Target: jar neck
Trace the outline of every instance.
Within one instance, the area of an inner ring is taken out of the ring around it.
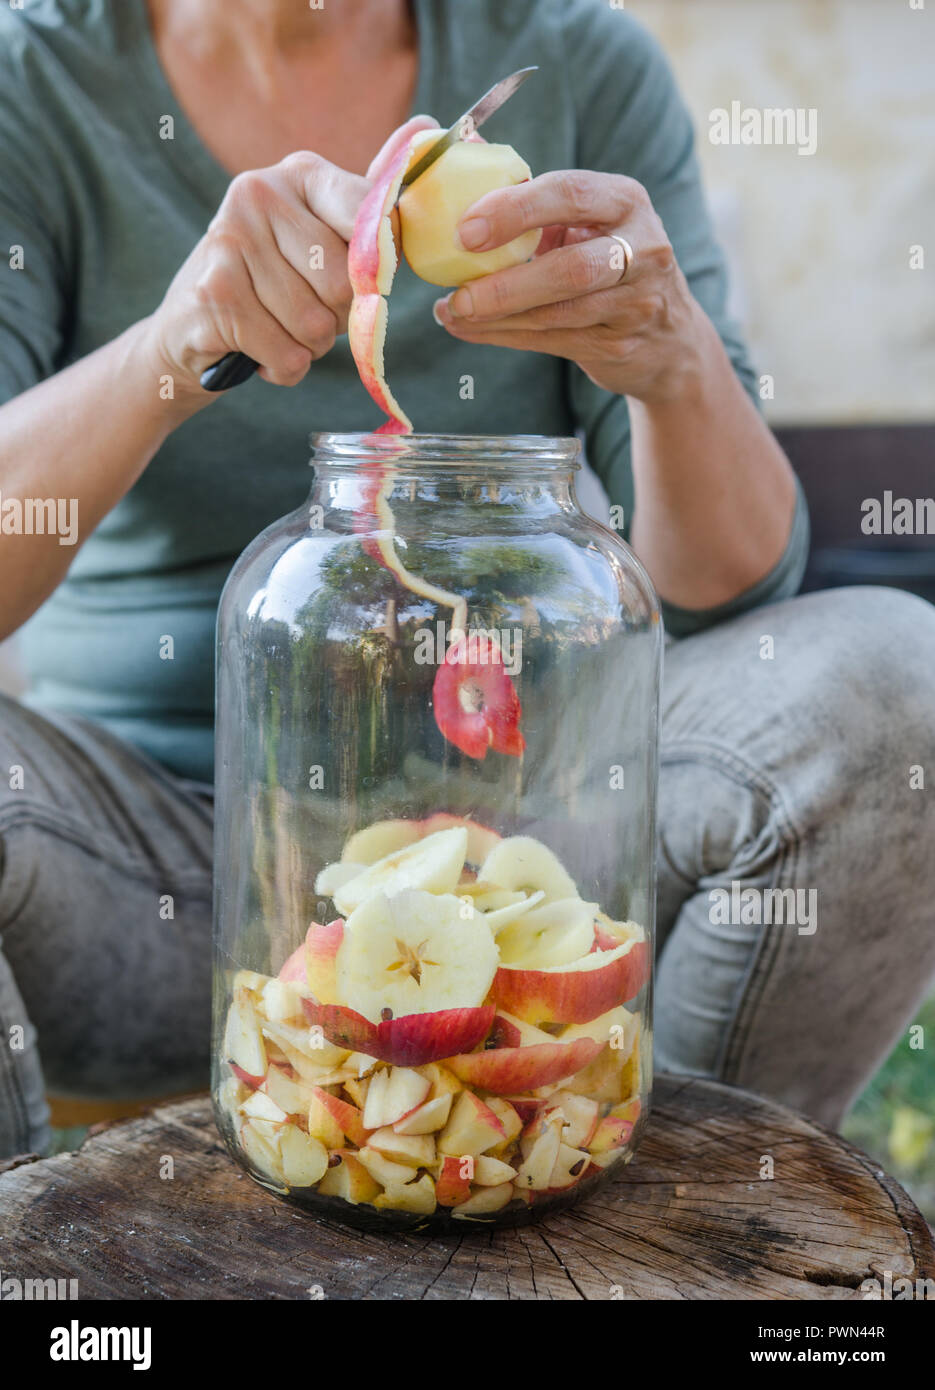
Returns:
[[[355,510],[379,489],[390,505],[462,503],[535,513],[577,510],[573,486],[574,473],[578,470],[579,443],[574,439],[528,436],[425,436],[333,435],[314,435],[311,464],[315,470],[309,502],[339,510]]]

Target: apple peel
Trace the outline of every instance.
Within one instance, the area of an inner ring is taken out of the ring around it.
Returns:
[[[485,1039],[493,1024],[495,1009],[491,1005],[440,1010],[431,1013],[404,1015],[375,1024],[354,1010],[341,1005],[324,1005],[313,999],[302,999],[303,1008],[310,1023],[319,1026],[328,1041],[352,1051],[361,1052],[398,1066],[417,1066],[441,1060],[462,1050],[468,1052]]]

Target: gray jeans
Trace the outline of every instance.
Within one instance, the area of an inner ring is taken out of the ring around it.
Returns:
[[[835,1125],[906,1026],[935,971],[935,608],[897,591],[863,588],[806,596],[762,609],[668,647],[665,660],[660,799],[656,1060],[661,1068],[711,1076],[759,1091]],[[212,807],[206,790],[178,780],[86,720],[44,717],[3,699],[0,721],[0,1156],[44,1147],[48,1139],[46,1094],[123,1099],[178,1092],[207,1084],[209,1042]]]

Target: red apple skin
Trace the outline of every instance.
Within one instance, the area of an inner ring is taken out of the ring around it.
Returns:
[[[444,1063],[464,1084],[504,1096],[516,1091],[529,1090],[568,1078],[592,1061],[603,1046],[599,1041],[584,1038],[565,1044],[560,1042],[520,1047],[502,1047],[450,1057]]]
[[[238,1079],[253,1090],[257,1090],[266,1078],[262,1076],[255,1076],[247,1072],[237,1064],[231,1061],[229,1065],[231,1069]]]
[[[305,945],[304,941],[285,961],[278,974],[278,979],[284,982],[297,983],[305,985],[307,981],[306,972]]]
[[[649,974],[650,957],[647,942],[635,942],[629,951],[606,966],[590,971],[532,971],[500,966],[495,976],[490,995],[503,1010],[527,1022],[538,1023],[543,1021],[573,1023],[589,1022],[612,1008],[633,998],[645,984]]]
[[[338,918],[324,925],[313,922],[309,927],[303,948],[305,973],[303,981],[315,996],[333,990],[334,986],[336,957],[343,938],[344,919]]]
[[[316,1000],[303,999],[302,1004],[310,1023],[320,1026],[326,1039],[336,1045],[367,1054],[395,1065],[416,1066],[453,1056],[459,1049],[470,1049],[485,1040],[496,1014],[493,1006],[443,1010],[425,1014],[412,1014],[375,1024],[358,1013],[342,1005],[321,1005]]]
[[[459,1157],[445,1156],[442,1168],[436,1181],[436,1199],[440,1206],[454,1207],[467,1200],[471,1194],[470,1181],[460,1175],[461,1161]]]
[[[535,1121],[540,1112],[546,1105],[546,1101],[541,1098],[505,1095],[504,1097],[519,1115],[525,1130]]]
[[[346,1136],[359,1148],[364,1147],[372,1131],[363,1126],[360,1113],[356,1107],[318,1087],[312,1087],[312,1093],[338,1124]]]

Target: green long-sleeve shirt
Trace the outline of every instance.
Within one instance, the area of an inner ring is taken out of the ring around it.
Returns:
[[[0,403],[90,352],[155,310],[175,272],[202,235],[230,180],[184,116],[161,69],[148,28],[144,0],[25,0],[25,8],[0,12]],[[67,579],[23,630],[32,704],[92,716],[187,777],[209,779],[212,771],[214,621],[223,581],[240,551],[269,522],[301,504],[309,487],[309,432],[369,430],[383,418],[359,382],[344,337],[296,389],[287,391],[254,379],[179,428],[77,554]],[[745,386],[753,393],[753,375],[741,338],[725,314],[726,274],[703,201],[690,122],[658,45],[629,16],[599,0],[414,0],[421,58],[413,108],[449,123],[498,77],[534,63],[541,71],[489,125],[487,133],[517,146],[536,173],[566,166],[627,173],[647,186],[697,300],[711,317]],[[633,496],[627,402],[595,386],[574,366],[549,356],[457,343],[432,322],[431,305],[439,291],[405,271],[393,291],[387,363],[393,390],[422,432],[584,434],[588,459],[610,496],[630,516]],[[788,552],[769,577],[736,602],[708,614],[666,609],[669,630],[683,634],[763,601],[794,594],[804,569],[808,523],[801,498]],[[466,372],[474,378],[473,400],[462,400],[458,385]],[[347,101],[367,99],[348,80]]]

